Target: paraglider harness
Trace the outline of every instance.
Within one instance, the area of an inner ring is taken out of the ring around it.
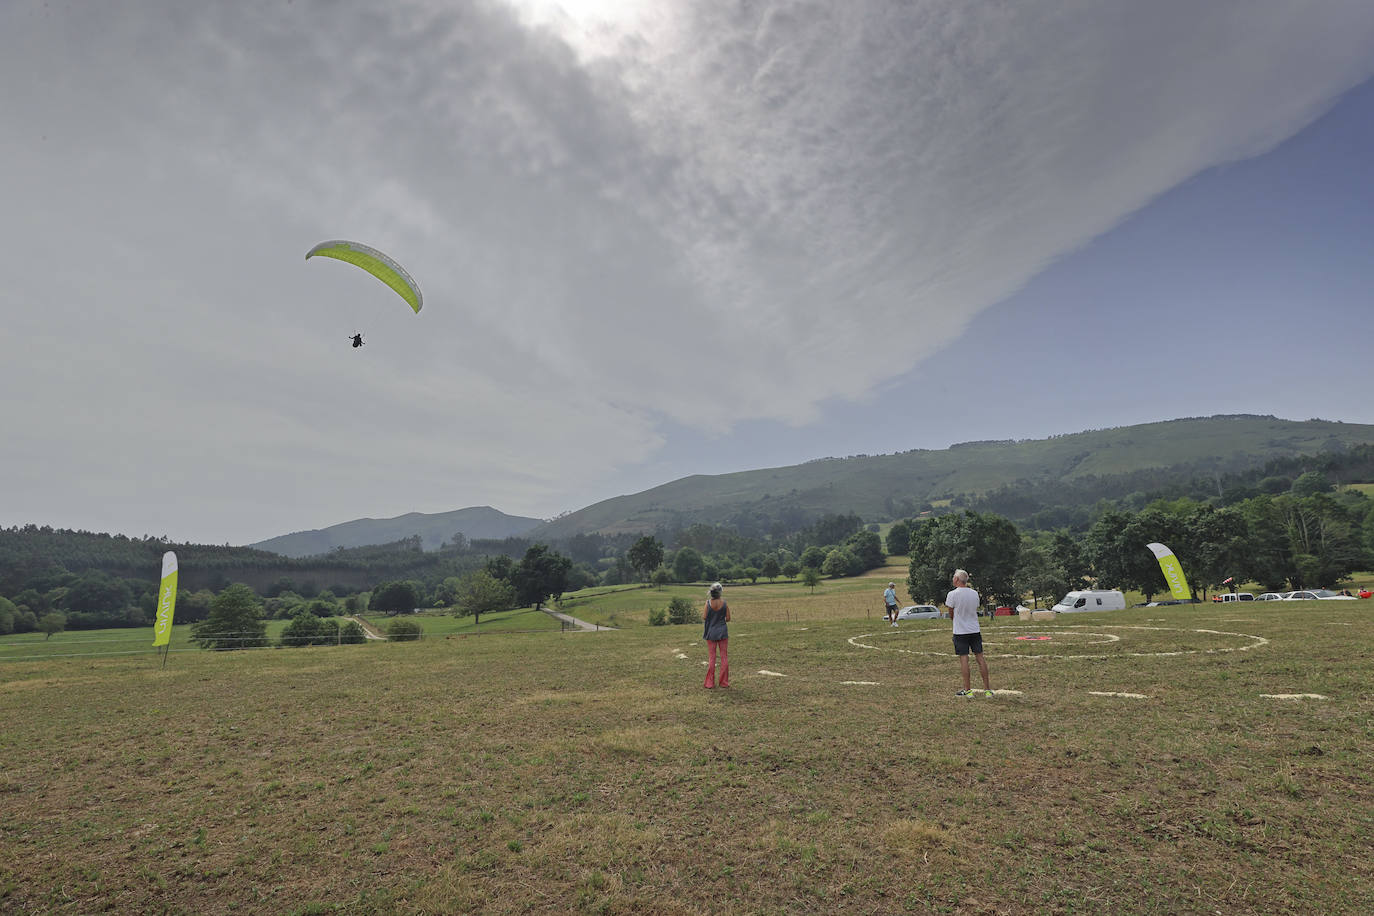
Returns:
[[[358,348],[364,346],[363,335],[360,333],[355,333],[351,338],[353,348]]]

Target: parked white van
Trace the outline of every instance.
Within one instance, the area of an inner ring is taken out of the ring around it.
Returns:
[[[1070,592],[1052,608],[1057,612],[1078,612],[1101,611],[1124,609],[1126,605],[1123,593],[1118,590],[1077,590]]]

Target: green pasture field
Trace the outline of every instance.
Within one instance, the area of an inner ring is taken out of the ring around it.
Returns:
[[[890,558],[891,565],[872,570],[859,577],[822,580],[813,591],[796,580],[760,580],[753,584],[728,584],[724,595],[730,603],[748,602],[755,619],[785,622],[810,619],[832,619],[836,617],[879,618],[884,612],[882,594],[888,580],[897,582],[899,595],[905,595],[906,565],[895,565],[901,558]],[[558,610],[587,622],[610,627],[648,626],[649,611],[666,608],[673,597],[684,597],[695,605],[705,605],[707,583],[683,585],[622,587],[613,592],[600,588],[571,593],[559,603]]]
[[[810,599],[780,598],[766,587],[731,589],[731,690],[704,690],[700,625],[631,628],[603,633],[541,632],[290,650],[174,653],[164,669],[155,654],[0,661],[0,910],[9,913],[904,913],[1374,913],[1374,786],[1367,769],[1374,749],[1374,601],[1146,608],[1033,623],[1003,618],[984,624],[995,697],[961,699],[947,621],[919,621],[892,629],[844,604],[867,591],[836,588]]]
[[[424,638],[443,637],[453,635],[464,636],[551,630],[557,631],[561,628],[560,622],[542,611],[536,611],[530,607],[481,615],[475,622],[473,617],[456,617],[440,608],[414,615],[407,615],[403,618],[420,624]],[[372,626],[384,633],[392,618],[383,615],[369,614],[365,618]]]

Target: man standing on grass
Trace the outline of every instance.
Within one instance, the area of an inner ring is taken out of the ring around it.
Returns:
[[[968,656],[971,651],[976,657],[984,689],[982,694],[986,697],[994,696],[990,688],[988,667],[984,657],[982,639],[977,614],[981,602],[978,593],[969,586],[969,575],[964,569],[956,569],[952,578],[953,590],[948,593],[945,604],[950,608],[953,621],[953,643],[960,662],[963,689],[956,694],[961,697],[971,697],[977,694],[971,687],[970,665]]]

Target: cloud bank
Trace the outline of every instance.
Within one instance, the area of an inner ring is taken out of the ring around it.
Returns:
[[[509,512],[542,515],[569,508],[565,494],[606,486],[663,447],[665,421],[709,434],[758,418],[805,425],[826,402],[857,398],[941,351],[978,314],[1168,189],[1212,166],[1261,153],[1301,129],[1374,68],[1374,11],[1361,2],[970,3],[965,0],[641,4],[614,22],[615,5],[398,3],[144,3],[129,7],[12,3],[0,15],[1,99],[0,180],[6,392],[0,465],[19,493],[0,519],[240,542],[355,517],[493,504]],[[375,281],[343,265],[302,259],[323,238],[357,238],[397,256],[426,292],[418,318]],[[361,330],[369,346],[352,353],[345,336]]]

